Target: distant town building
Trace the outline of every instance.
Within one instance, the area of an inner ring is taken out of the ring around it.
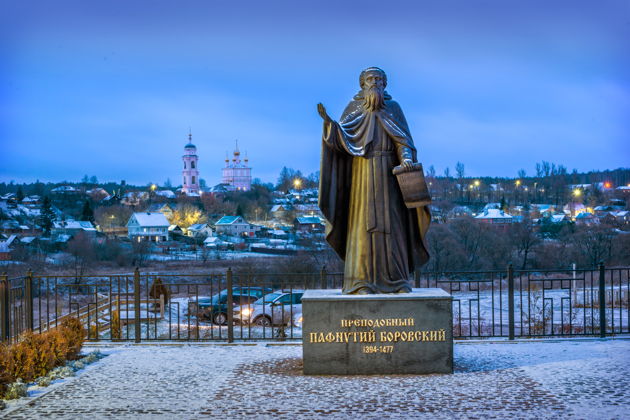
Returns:
[[[199,182],[198,159],[196,146],[192,142],[192,134],[189,132],[189,141],[186,145],[184,154],[182,158],[183,160],[183,165],[182,178],[183,176],[182,193],[188,195],[199,195],[200,190],[199,187]]]
[[[227,189],[232,190],[247,191],[251,189],[252,178],[251,173],[251,169],[248,165],[248,160],[247,155],[242,162],[241,160],[237,141],[236,147],[233,153],[233,157],[231,163],[227,155],[225,161],[226,165],[222,170],[222,184],[226,185]]]
[[[145,241],[154,241],[158,242],[168,240],[169,236],[169,223],[164,214],[157,212],[153,213],[149,212],[138,212],[132,214],[127,224],[129,238],[138,242]]]

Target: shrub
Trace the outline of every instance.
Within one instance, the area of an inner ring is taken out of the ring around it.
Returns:
[[[6,392],[5,393],[4,398],[9,400],[12,399],[16,399],[27,396],[27,384],[22,381],[19,377],[16,382],[9,384]]]
[[[111,333],[111,338],[114,339],[120,339],[121,337],[121,332],[120,311],[117,309],[113,311],[112,310],[111,325],[110,329]]]
[[[59,328],[39,334],[28,332],[24,333],[16,343],[0,345],[0,396],[4,395],[7,398],[19,398],[21,386],[27,387],[21,381],[30,382],[39,377],[44,376],[56,366],[61,366],[67,360],[76,359],[82,347],[85,331],[80,321],[74,317],[64,320]],[[65,373],[63,377],[73,375],[72,368],[64,367],[60,372]]]
[[[76,359],[82,347],[86,332],[80,320],[76,318],[66,318],[61,325],[61,332],[67,341],[68,349],[65,359],[68,360],[72,360]]]
[[[49,386],[51,382],[51,378],[48,376],[43,376],[39,378],[38,377],[36,384],[41,387],[45,387]]]
[[[58,379],[75,376],[74,370],[69,366],[63,366],[61,367],[57,367],[49,372],[47,376],[52,380]]]

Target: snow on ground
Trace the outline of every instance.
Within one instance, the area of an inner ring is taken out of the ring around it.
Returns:
[[[630,409],[630,339],[609,339],[605,340],[572,340],[516,342],[462,342],[455,345],[455,373],[451,375],[306,376],[301,373],[301,347],[297,345],[166,345],[101,347],[109,355],[77,377],[10,413],[9,417],[17,419],[60,418],[207,418],[219,416],[292,419],[321,417],[346,418],[573,418],[617,419],[626,417]]]

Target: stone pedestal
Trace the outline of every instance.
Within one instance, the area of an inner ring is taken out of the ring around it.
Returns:
[[[412,293],[396,294],[342,295],[341,290],[307,290],[302,298],[303,328],[303,354],[304,374],[335,374],[340,375],[363,374],[408,374],[453,373],[452,302],[452,297],[440,288],[413,289]]]

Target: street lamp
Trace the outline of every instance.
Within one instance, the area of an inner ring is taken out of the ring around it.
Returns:
[[[302,183],[300,179],[299,178],[295,178],[297,179],[294,179],[293,184],[296,189],[298,189],[300,188]]]

